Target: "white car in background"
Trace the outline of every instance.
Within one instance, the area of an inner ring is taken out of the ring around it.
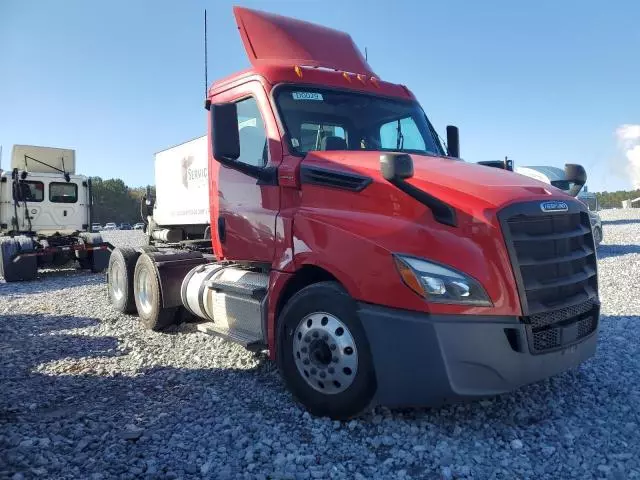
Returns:
[[[117,225],[113,222],[109,222],[105,224],[103,230],[106,231],[112,230],[116,230],[118,229]]]

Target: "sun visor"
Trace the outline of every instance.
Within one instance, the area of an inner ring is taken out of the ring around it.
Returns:
[[[255,66],[262,64],[285,64],[331,68],[338,70],[375,76],[373,72],[349,34],[300,20],[240,7],[234,7],[234,15],[250,62]]]

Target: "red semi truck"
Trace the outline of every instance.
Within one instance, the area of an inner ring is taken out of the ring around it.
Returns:
[[[277,363],[288,388],[311,413],[340,419],[354,416],[374,405],[420,406],[500,394],[577,366],[595,353],[600,312],[596,255],[586,206],[553,186],[507,171],[465,162],[459,158],[458,129],[447,126],[447,150],[409,88],[377,78],[347,33],[280,16],[237,7],[233,11],[252,68],[215,82],[208,91],[208,168],[210,225],[199,230],[155,224],[149,210],[147,230],[150,245],[137,250],[115,249],[108,268],[109,297],[122,312],[137,313],[145,326],[160,331],[187,312],[205,320],[206,329],[253,349],[266,349]]]

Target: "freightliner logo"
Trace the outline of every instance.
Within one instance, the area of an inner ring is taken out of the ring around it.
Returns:
[[[540,203],[540,207],[543,212],[564,212],[568,211],[568,207],[567,203],[560,201],[549,201]]]

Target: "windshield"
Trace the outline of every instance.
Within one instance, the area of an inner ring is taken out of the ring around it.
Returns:
[[[294,86],[288,86],[279,89],[276,96],[277,105],[293,152],[300,154],[315,150],[389,151],[436,155],[445,155],[436,134],[419,105],[415,102],[351,92]]]

